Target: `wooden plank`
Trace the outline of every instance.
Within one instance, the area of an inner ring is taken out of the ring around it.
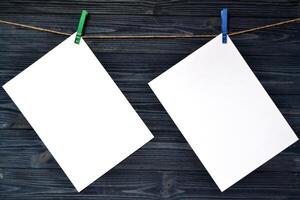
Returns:
[[[264,87],[270,95],[300,95],[300,87],[299,74],[272,73],[266,72],[267,73],[261,72],[263,73],[256,73],[257,77],[261,82]],[[120,74],[110,73],[113,77],[118,76],[123,76],[119,80],[115,79],[116,83],[125,94],[130,93],[153,93],[147,84],[151,80],[155,78],[160,73],[146,74]],[[2,85],[19,73],[14,72],[4,76],[3,79],[0,79],[0,84]],[[0,92],[1,97],[0,99],[7,101],[9,98],[2,88]],[[140,80],[133,80],[131,81],[127,80],[135,76],[140,78]],[[165,70],[161,70],[161,74],[162,72]]]
[[[143,16],[136,18],[129,16],[108,17],[101,16],[94,19],[91,23],[86,25],[86,35],[93,35],[166,35],[189,34],[216,34],[220,32],[220,19],[216,18],[179,17],[161,16],[155,17]],[[234,36],[233,39],[243,56],[254,55],[299,56],[300,37],[298,33],[300,23],[296,23],[280,27],[268,29],[239,36]],[[88,42],[94,52],[99,53],[129,53],[186,54],[192,52],[207,42],[208,39],[188,39],[183,40],[166,39],[162,40],[88,40]],[[19,28],[9,25],[1,25],[1,31],[0,42],[4,45],[0,52],[13,52],[19,54],[23,52],[41,52],[46,53],[67,37],[61,36]],[[5,19],[52,29],[71,33],[75,31],[78,19],[74,17],[62,16],[58,18],[45,15],[37,17],[31,16],[27,18],[23,16],[19,16],[16,21],[14,16],[8,14]],[[230,31],[247,29],[283,20],[284,19],[246,18],[235,18],[230,21]],[[19,45],[21,40],[23,45]]]
[[[125,92],[133,92],[152,93],[147,84],[147,83],[160,74],[185,57],[188,54],[180,55],[168,54],[164,56],[160,54],[135,54],[119,53],[121,54],[100,53],[96,52],[96,55],[124,93]],[[288,56],[290,57],[274,56],[245,56],[245,58],[256,75],[270,95],[283,94],[300,94],[300,76],[298,64],[300,60],[300,57]],[[41,52],[36,52],[32,54],[23,51],[15,53],[12,51],[2,52],[3,57],[0,57],[0,63],[3,67],[0,73],[0,84],[2,85],[43,55]],[[6,94],[1,87],[0,92],[0,100],[9,100]],[[25,55],[21,56],[22,52]],[[295,49],[297,53],[298,49]]]
[[[182,59],[189,55],[192,52],[188,51],[182,54],[162,54],[164,55],[153,53],[146,54],[134,53],[126,53],[94,52],[95,54],[110,74],[117,73],[122,74],[150,74],[155,73],[155,75],[163,70],[167,70]],[[286,73],[287,74],[291,73],[295,75],[300,73],[299,63],[300,61],[300,55],[295,57],[291,56],[253,55],[245,55],[244,58],[254,72]],[[0,76],[11,73],[19,73],[48,52],[45,46],[44,48],[45,52],[41,52],[37,50],[31,51],[14,51],[11,47],[11,51],[5,51],[1,52],[0,63],[1,67]],[[117,81],[117,76],[113,78]]]
[[[177,130],[173,122],[168,115],[162,106],[153,94],[136,92],[134,93],[125,93],[125,95],[128,99],[134,108],[140,116],[145,122],[152,131],[171,131]],[[300,95],[272,95],[271,97],[277,106],[296,133],[300,133]],[[31,127],[15,105],[10,99],[4,102],[0,102],[0,129],[31,129]]]
[[[220,32],[220,16],[216,16],[212,17],[208,16],[168,16],[154,15],[147,16],[127,15],[95,15],[92,12],[86,22],[85,29],[85,35],[93,35],[97,34],[104,35],[147,35],[152,34],[156,35],[181,34],[216,34]],[[34,14],[16,13],[11,14],[2,12],[0,15],[0,19],[35,26],[46,28],[69,33],[75,32],[79,18],[78,14],[53,15],[38,13],[38,18]],[[229,26],[230,24],[229,31],[237,31],[256,27],[279,22],[294,18],[299,18],[298,14],[288,19],[280,15],[276,17],[252,17],[242,18],[234,15],[230,17]],[[293,30],[297,30],[297,22],[295,22],[290,24],[282,25],[285,29],[289,27]],[[14,28],[14,25],[9,25],[1,24],[1,28],[12,27],[12,31],[16,31],[24,28]],[[1,37],[5,37],[5,35],[1,33]],[[276,32],[281,30],[282,28],[276,31]],[[276,29],[274,26],[273,28],[270,29]],[[31,31],[38,32],[33,30]]]
[[[163,133],[154,131],[153,134],[157,137],[119,164],[115,169],[129,169],[174,170],[184,170],[182,171],[196,170],[205,171],[203,166],[179,132],[171,132]],[[0,168],[59,168],[57,163],[38,137],[33,130],[0,130]],[[300,143],[295,143],[295,144],[268,162],[259,169],[259,171],[279,171],[300,172]],[[171,140],[167,140],[168,136]],[[175,137],[176,141],[172,141]],[[162,134],[162,139],[159,135]]]
[[[220,9],[224,7],[228,7],[232,15],[240,17],[259,16],[275,17],[282,16],[286,17],[297,16],[299,13],[299,1],[295,0],[287,0],[283,1],[281,0],[241,1],[236,1],[232,0],[228,1],[205,1],[191,0],[187,1],[181,0],[161,1],[151,0],[100,0],[91,2],[74,0],[70,1],[57,1],[53,0],[43,1],[26,0],[26,1],[11,0],[9,1],[2,1],[0,5],[1,10],[5,10],[6,13],[28,13],[33,14],[37,13],[61,15],[80,13],[81,9],[86,8],[90,13],[97,14],[104,14],[111,15],[109,14],[128,15],[169,15],[208,16],[210,17],[215,16],[219,16]]]
[[[41,200],[58,198],[69,199],[147,199],[151,200],[168,199],[178,200],[181,199],[206,199],[210,198],[217,199],[270,199],[274,197],[280,197],[280,199],[295,199],[299,197],[300,175],[290,172],[254,172],[222,194],[210,177],[207,172],[195,171],[176,171],[130,170],[114,169],[109,172],[80,193],[77,193],[62,171],[58,169],[9,169],[1,169],[1,174],[0,197],[5,200],[18,199],[37,199]]]

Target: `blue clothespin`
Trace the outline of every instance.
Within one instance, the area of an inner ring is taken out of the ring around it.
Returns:
[[[228,21],[228,10],[229,9],[225,8],[221,10],[221,19],[222,23],[221,21],[222,25],[221,23],[222,29],[222,43],[225,44],[227,43],[228,25],[227,27]]]

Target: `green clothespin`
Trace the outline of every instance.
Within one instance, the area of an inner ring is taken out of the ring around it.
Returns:
[[[80,20],[78,25],[77,32],[75,40],[75,43],[78,44],[80,43],[80,41],[82,34],[84,25],[86,18],[86,17],[88,14],[89,13],[85,10],[82,10]]]

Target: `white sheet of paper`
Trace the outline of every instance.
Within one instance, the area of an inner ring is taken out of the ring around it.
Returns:
[[[5,90],[15,103],[49,150],[78,191],[82,190],[154,137],[114,82],[82,38],[79,45],[74,43],[75,33],[63,42],[3,86]]]
[[[227,44],[222,44],[221,34],[149,83],[151,88],[167,111],[222,192],[255,169],[298,140],[296,136],[275,105],[229,38]]]

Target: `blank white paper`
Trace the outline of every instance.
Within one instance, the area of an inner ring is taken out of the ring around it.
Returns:
[[[114,82],[82,38],[79,45],[74,43],[75,33],[63,42],[4,85],[4,88],[44,143],[75,187],[79,192],[153,138],[151,133]]]
[[[229,38],[227,44],[222,44],[221,34],[168,70],[149,83],[150,86],[162,104],[218,186],[222,192],[299,139],[297,137],[275,105]]]

